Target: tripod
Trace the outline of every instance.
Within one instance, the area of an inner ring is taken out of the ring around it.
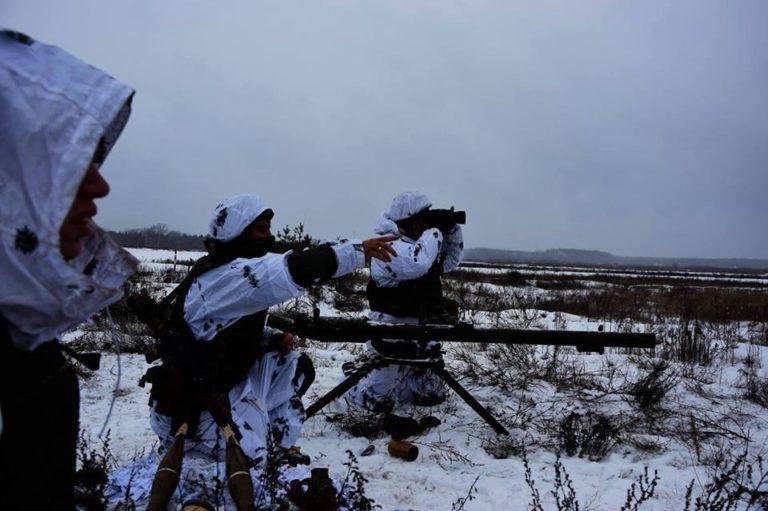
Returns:
[[[488,410],[484,407],[446,370],[443,358],[400,358],[389,356],[379,355],[361,365],[334,388],[318,399],[305,410],[307,418],[311,417],[331,402],[342,396],[353,387],[362,379],[374,370],[393,365],[409,366],[429,370],[439,377],[470,406],[473,410],[485,420],[497,434],[510,434]]]

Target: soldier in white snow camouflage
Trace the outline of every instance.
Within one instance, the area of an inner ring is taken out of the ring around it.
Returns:
[[[264,326],[268,307],[304,294],[307,287],[326,279],[340,277],[364,265],[371,256],[390,261],[389,237],[324,244],[301,251],[282,254],[270,252],[274,239],[270,230],[273,211],[256,195],[236,195],[218,205],[213,214],[206,245],[210,254],[199,261],[179,288],[171,306],[171,320],[177,323],[177,330],[190,337],[190,344],[197,351],[193,378],[227,397],[231,406],[231,423],[241,433],[240,445],[249,457],[263,457],[268,431],[272,430],[280,447],[288,448],[296,442],[304,419],[304,410],[300,395],[311,381],[311,363],[309,359],[292,351],[293,336]],[[165,444],[172,442],[174,432],[181,422],[194,422],[192,439],[185,444],[189,452],[212,458],[225,452],[217,423],[208,410],[190,410],[187,402],[189,391],[174,392],[178,386],[189,385],[188,381],[174,382],[173,366],[164,359],[163,368],[147,379],[153,383],[151,423],[153,429]]]
[[[374,232],[379,235],[398,235],[400,239],[390,243],[397,255],[391,262],[372,261],[368,295],[371,310],[370,319],[377,322],[400,324],[417,324],[426,320],[443,320],[447,312],[447,303],[442,294],[440,275],[457,268],[463,257],[463,240],[461,228],[459,224],[432,226],[428,214],[432,204],[424,194],[405,192],[396,196],[387,211],[382,213]],[[445,383],[431,372],[411,367],[392,365],[372,372],[347,394],[353,404],[375,411],[389,411],[397,403],[410,403],[420,405],[433,405],[443,401],[446,396]],[[416,347],[414,342],[385,340],[375,344],[367,343],[367,356],[382,354],[408,356]],[[439,356],[439,343],[432,342],[420,348]]]
[[[79,410],[78,378],[63,357],[58,337],[122,296],[122,285],[136,269],[137,261],[108,238],[92,221],[97,211],[95,201],[109,194],[109,188],[99,169],[128,120],[133,91],[110,76],[63,51],[16,32],[0,30],[0,284],[0,468],[0,509],[74,510],[74,482]]]

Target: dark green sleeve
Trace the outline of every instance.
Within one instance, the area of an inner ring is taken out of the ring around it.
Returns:
[[[300,252],[294,252],[288,255],[287,260],[289,273],[295,282],[302,287],[308,287],[321,281],[331,279],[337,270],[338,264],[335,253],[330,245],[326,244],[315,247],[309,248]]]

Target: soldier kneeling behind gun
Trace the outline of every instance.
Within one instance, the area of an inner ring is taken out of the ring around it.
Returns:
[[[158,306],[147,298],[134,301],[134,307],[152,327],[158,342],[158,354],[164,363],[149,370],[143,380],[152,383],[150,424],[166,447],[172,444],[175,434],[183,424],[187,424],[185,450],[205,457],[222,459],[225,451],[219,428],[235,433],[245,454],[252,458],[263,457],[269,428],[275,432],[277,445],[287,449],[297,441],[304,418],[301,396],[315,377],[309,357],[292,352],[292,335],[270,329],[264,325],[268,307],[304,294],[307,287],[325,279],[340,277],[364,265],[372,255],[388,261],[392,237],[320,245],[300,252],[269,253],[275,240],[270,231],[273,212],[256,195],[237,195],[216,206],[210,225],[206,247],[209,253],[198,261],[181,284]]]
[[[457,268],[463,257],[463,239],[460,224],[465,222],[464,213],[431,209],[431,202],[424,194],[405,191],[394,198],[389,209],[382,214],[374,232],[380,235],[390,234],[402,237],[391,243],[397,255],[391,262],[376,261],[371,264],[371,276],[367,291],[371,311],[370,319],[378,322],[399,324],[444,323],[456,322],[459,306],[443,297],[440,275]],[[391,365],[373,371],[364,378],[347,394],[352,403],[375,412],[388,412],[397,403],[409,403],[428,406],[438,404],[445,400],[447,393],[444,382],[433,372],[421,368]],[[380,340],[367,343],[367,357],[382,355],[399,358],[413,358],[417,356],[441,358],[440,344],[436,342],[420,343],[413,341]]]

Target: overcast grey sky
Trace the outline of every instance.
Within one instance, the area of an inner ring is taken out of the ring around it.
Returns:
[[[113,230],[162,223],[185,232],[204,233],[210,212],[219,200],[236,192],[260,193],[276,209],[276,226],[302,221],[317,237],[368,236],[379,214],[399,190],[421,190],[437,205],[467,209],[466,245],[529,250],[563,247],[601,249],[624,255],[726,257],[768,257],[768,4],[765,0],[511,1],[210,1],[0,0],[0,24],[62,47],[136,88],[132,120],[103,170],[114,190],[100,208],[99,223]]]

